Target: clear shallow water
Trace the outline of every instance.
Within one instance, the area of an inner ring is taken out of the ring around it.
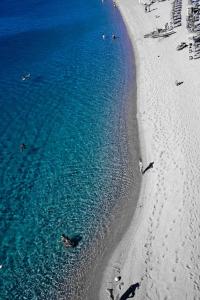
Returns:
[[[120,193],[128,185],[127,176],[128,155],[126,147],[126,110],[128,106],[125,95],[129,90],[129,83],[134,78],[128,66],[131,62],[131,51],[126,32],[118,13],[109,3],[92,0],[80,1],[31,0],[27,1],[11,0],[3,0],[0,4],[0,98],[0,221],[0,264],[4,265],[0,272],[1,282],[0,299],[73,299],[78,299],[82,293],[77,290],[88,270],[87,263],[102,249],[100,245],[107,229],[106,225],[110,217],[110,213],[117,204]],[[59,241],[62,232],[80,240],[77,248],[66,250]],[[26,81],[21,81],[21,75],[25,72],[31,72],[31,78]],[[22,154],[19,150],[20,143],[25,143],[28,147]],[[114,32],[121,38],[113,41],[110,37]],[[103,32],[109,36],[105,41],[101,37]]]

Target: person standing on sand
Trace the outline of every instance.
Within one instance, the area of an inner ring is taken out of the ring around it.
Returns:
[[[109,292],[110,299],[113,300],[114,300],[113,288],[112,290],[111,288],[106,290]]]

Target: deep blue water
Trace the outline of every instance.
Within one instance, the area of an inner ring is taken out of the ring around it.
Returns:
[[[0,299],[71,299],[87,272],[86,263],[95,256],[95,246],[104,236],[106,230],[104,226],[117,202],[121,186],[125,184],[127,161],[125,145],[126,117],[126,94],[133,76],[128,67],[131,61],[131,50],[125,29],[117,10],[107,1],[93,0],[0,0],[0,7],[0,199],[0,263],[3,267],[0,271]],[[62,233],[79,238],[79,245],[74,249],[66,250],[59,239]],[[22,81],[21,75],[28,72],[32,73],[30,79]],[[21,153],[19,148],[20,143],[25,143],[28,147]],[[113,33],[120,36],[116,41],[110,38]],[[103,32],[108,36],[104,41],[101,37]]]

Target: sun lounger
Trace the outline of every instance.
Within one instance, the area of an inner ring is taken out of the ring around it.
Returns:
[[[196,42],[200,41],[200,36],[193,36],[193,40]]]
[[[178,23],[174,25],[175,28],[178,27],[182,26],[181,25],[181,23]]]
[[[177,20],[175,21],[180,20],[182,19],[181,16],[177,16],[173,18],[173,20]]]
[[[144,37],[145,38],[151,37],[152,35],[152,33],[147,33],[149,34],[145,34]]]
[[[181,18],[181,15],[179,14],[174,15],[172,17],[173,19],[177,18]]]
[[[174,31],[168,31],[170,32],[161,33],[160,32],[159,37],[164,37],[164,38],[168,37],[176,32]]]
[[[177,47],[176,50],[179,51],[187,47],[188,45],[184,42],[180,43]]]
[[[181,20],[173,20],[175,21],[172,23],[177,24],[181,23]]]

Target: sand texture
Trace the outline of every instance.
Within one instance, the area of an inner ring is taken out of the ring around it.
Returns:
[[[173,29],[176,33],[156,38],[144,38],[144,35],[153,31],[157,28],[164,28],[166,23],[170,24],[173,1],[156,2],[150,6],[150,12],[145,13],[144,5],[135,0],[118,0],[117,4],[127,25],[133,45],[136,58],[137,76],[137,116],[138,120],[142,159],[144,168],[151,162],[154,162],[153,168],[149,169],[142,177],[142,186],[136,212],[131,224],[113,255],[105,273],[100,294],[100,299],[128,299],[126,292],[133,284],[139,283],[139,287],[134,285],[130,293],[130,297],[141,300],[148,299],[155,300],[159,299],[166,300],[195,300],[200,299],[200,143],[200,59],[190,59],[189,46],[179,51],[176,50],[178,44],[185,42],[189,45],[194,34],[190,33],[186,27],[186,21],[189,5],[187,0],[180,1],[182,21],[180,26]],[[113,280],[117,276],[121,276],[117,281]],[[106,289],[113,289],[112,294]]]

